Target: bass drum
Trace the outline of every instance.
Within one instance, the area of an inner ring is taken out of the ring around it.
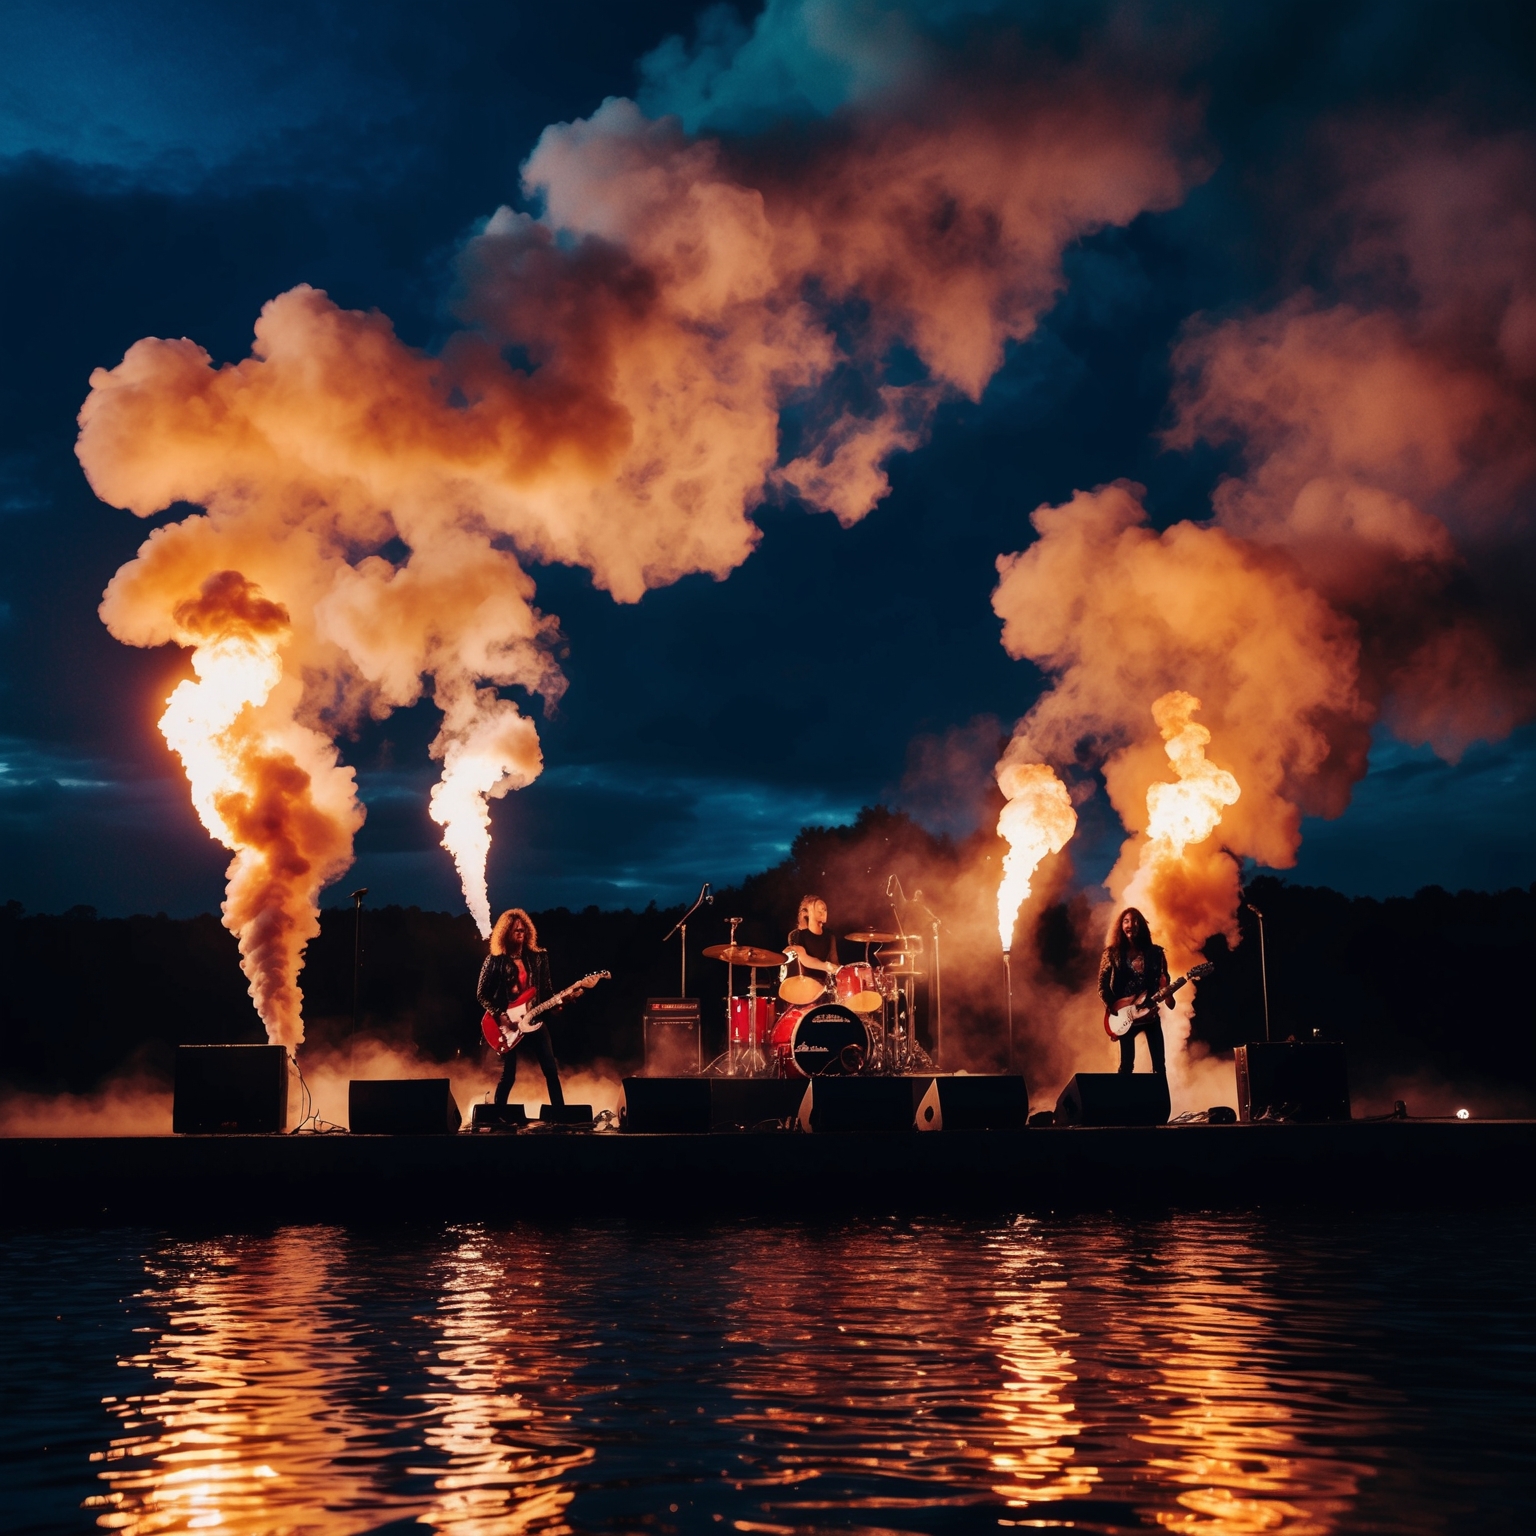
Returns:
[[[819,1003],[790,1008],[780,1015],[772,1035],[774,1066],[779,1076],[805,1078],[823,1075],[850,1075],[863,1071],[871,1054],[871,1037],[865,1021],[850,1009],[837,1003]]]

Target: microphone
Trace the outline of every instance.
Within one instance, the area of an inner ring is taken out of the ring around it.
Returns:
[[[706,882],[704,888],[704,898],[707,903],[711,905],[714,903],[714,897],[710,890],[710,884]]]

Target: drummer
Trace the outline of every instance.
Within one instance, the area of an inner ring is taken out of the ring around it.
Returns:
[[[785,949],[790,961],[786,967],[786,976],[807,975],[824,980],[830,984],[839,967],[836,936],[827,930],[829,910],[826,902],[817,895],[809,894],[800,899],[796,927],[788,935]]]

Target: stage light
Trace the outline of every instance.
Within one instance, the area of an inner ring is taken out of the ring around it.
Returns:
[[[1459,1108],[1456,1112],[1456,1119],[1464,1121],[1470,1119],[1470,1112],[1464,1108]]]

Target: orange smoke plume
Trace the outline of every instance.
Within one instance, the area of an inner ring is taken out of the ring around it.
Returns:
[[[1161,93],[1080,73],[985,92],[934,82],[891,116],[874,104],[775,153],[685,136],[676,119],[649,120],[629,101],[609,100],[588,120],[547,128],[524,169],[539,217],[500,208],[460,254],[458,308],[465,325],[435,357],[401,344],[384,316],[339,310],[325,294],[301,285],[265,305],[248,359],[218,368],[193,341],[142,339],[113,370],[97,370],[80,416],[79,458],[97,494],[144,517],[184,500],[205,510],[154,532],[109,586],[100,611],[112,634],[129,645],[191,644],[198,679],[166,715],[205,824],[235,851],[225,920],[237,931],[256,1003],[274,1040],[302,1037],[298,972],[321,888],[347,868],[362,809],[333,743],[338,733],[416,702],[427,686],[444,719],[431,753],[444,767],[430,804],[482,932],[488,929],[489,800],[534,780],[543,765],[534,724],[502,688],[556,700],[564,682],[551,656],[557,623],[537,611],[523,561],[577,564],[620,602],[699,571],[723,578],[749,555],[759,535],[749,513],[768,493],[794,494],[850,524],[884,496],[889,453],[916,445],[944,393],[980,394],[1009,341],[1026,337],[1063,287],[1061,251],[1086,233],[1177,202],[1191,179],[1187,108]],[[779,411],[852,366],[872,384],[866,411],[827,402],[792,462],[780,465]],[[265,606],[265,620],[182,622],[214,582]],[[904,341],[929,372],[919,384],[887,384],[882,359]],[[845,345],[837,329],[852,300],[870,318]]]

